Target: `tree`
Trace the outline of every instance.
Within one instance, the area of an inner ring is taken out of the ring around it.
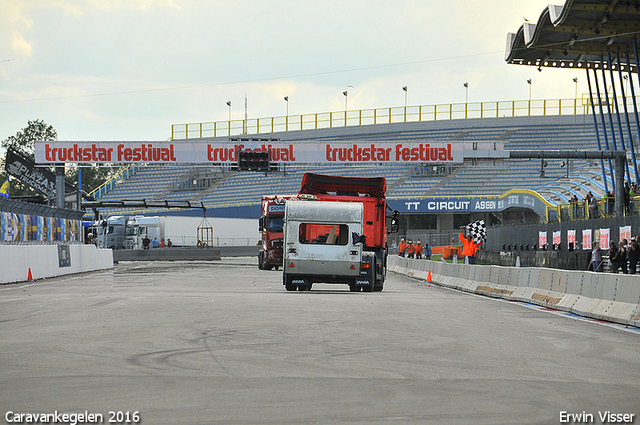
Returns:
[[[6,149],[10,147],[20,151],[25,154],[33,156],[34,152],[34,142],[39,140],[46,141],[57,140],[57,132],[51,125],[47,125],[43,120],[37,120],[33,121],[28,121],[28,125],[20,131],[14,136],[11,136],[1,142],[1,146]]]
[[[12,148],[21,152],[26,155],[33,157],[35,149],[35,141],[44,141],[57,140],[57,132],[51,125],[47,125],[43,120],[37,120],[33,121],[28,121],[28,125],[14,136],[11,136],[1,142],[0,146],[5,149]],[[83,164],[80,168],[82,169],[83,191],[90,192],[100,186],[118,173],[122,168],[121,166],[88,164]],[[10,197],[23,196],[33,196],[38,194],[27,186],[13,178],[10,183]],[[67,165],[65,173],[66,177],[74,182],[77,182],[79,165]],[[0,185],[6,180],[7,175],[4,169],[4,158],[0,158]]]
[[[28,125],[20,131],[14,136],[11,136],[1,142],[0,146],[5,149],[12,148],[29,156],[34,156],[34,142],[38,140],[57,140],[57,132],[51,125],[47,125],[43,120],[36,120],[34,121],[28,121]],[[10,182],[9,197],[34,196],[40,195],[28,186],[13,178]],[[7,174],[4,169],[5,157],[0,162],[0,179],[3,183],[7,178]]]

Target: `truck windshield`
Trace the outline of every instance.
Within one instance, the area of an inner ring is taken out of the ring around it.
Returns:
[[[299,242],[305,244],[341,245],[347,245],[348,241],[348,225],[344,224],[333,224],[301,223],[299,230]]]
[[[279,217],[269,217],[267,223],[267,231],[272,232],[279,232],[279,233],[283,232],[283,216]]]

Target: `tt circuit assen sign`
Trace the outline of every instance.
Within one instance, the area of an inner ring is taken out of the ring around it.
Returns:
[[[417,200],[409,199],[388,199],[388,204],[402,213],[459,213],[482,212],[499,212],[509,208],[516,207],[531,209],[540,215],[544,217],[545,208],[551,205],[535,192],[526,190],[513,190],[499,196],[485,196],[446,198],[442,197],[426,198]]]
[[[238,151],[269,151],[271,163],[325,163],[390,163],[405,162],[443,164],[463,162],[463,150],[461,144],[416,142],[404,143],[380,142],[376,141],[351,143],[339,142],[297,143],[283,142],[276,140],[267,143],[231,141],[226,142],[186,141],[156,142],[76,142],[42,141],[35,144],[36,163],[184,163],[201,164],[205,163],[234,164],[238,162]]]

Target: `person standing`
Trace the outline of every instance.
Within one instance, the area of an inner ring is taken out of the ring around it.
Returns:
[[[416,252],[416,257],[417,259],[421,259],[423,254],[423,247],[420,242],[420,240],[418,240],[415,246]]]
[[[627,240],[623,238],[620,242],[619,245],[619,251],[618,256],[619,260],[619,264],[623,274],[628,274],[628,244]]]
[[[404,238],[402,238],[399,245],[398,250],[398,255],[402,257],[405,257],[405,252],[407,248],[407,245]]]
[[[594,219],[598,218],[598,205],[597,200],[595,196],[591,194],[591,196],[589,202],[589,207],[590,219]]]
[[[629,270],[629,274],[636,274],[636,269],[637,265],[640,260],[640,245],[638,242],[638,237],[631,239],[631,243],[630,243],[628,252]]]
[[[432,250],[432,248],[429,243],[426,243],[425,248],[425,257],[427,260],[431,260]]]
[[[591,270],[595,272],[601,272],[602,258],[599,248],[599,243],[594,241],[591,256],[591,260],[589,266],[589,270]]]
[[[608,253],[610,269],[609,272],[617,274],[620,267],[620,261],[619,254],[620,252],[616,245],[615,241],[610,241],[610,245]]]
[[[145,233],[145,237],[144,237],[142,242],[143,244],[143,249],[149,249],[149,246],[151,242],[147,235]]]
[[[414,258],[415,250],[415,246],[414,246],[412,241],[410,240],[408,243],[407,248],[408,258]]]
[[[477,251],[482,242],[478,243],[474,242],[470,233],[466,233],[466,239],[463,234],[463,230],[466,228],[463,225],[460,230],[459,239],[463,243],[463,248],[462,255],[467,257],[469,264],[475,264],[475,259]]]

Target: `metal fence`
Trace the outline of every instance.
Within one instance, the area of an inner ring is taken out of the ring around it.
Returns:
[[[588,94],[580,98],[502,101],[409,106],[339,111],[236,120],[217,121],[177,124],[172,125],[171,140],[210,137],[217,137],[290,131],[379,124],[481,118],[570,115],[582,115],[589,114],[591,106]],[[633,98],[627,97],[627,103],[632,104]]]

